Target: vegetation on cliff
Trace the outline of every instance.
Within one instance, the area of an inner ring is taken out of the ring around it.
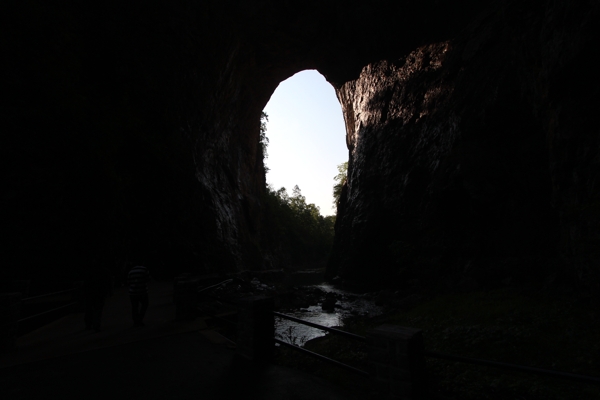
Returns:
[[[338,170],[338,174],[333,178],[336,183],[333,188],[333,195],[334,199],[333,202],[336,207],[336,211],[338,209],[342,193],[343,188],[347,181],[348,162],[347,161],[337,166]]]
[[[262,110],[260,120],[260,134],[259,138],[262,151],[263,160],[268,159],[268,154],[267,149],[269,141],[268,137],[266,135],[267,126],[266,125],[268,121],[268,114]],[[265,172],[269,170],[265,165]]]

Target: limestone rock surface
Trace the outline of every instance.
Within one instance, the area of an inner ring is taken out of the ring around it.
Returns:
[[[329,266],[329,276],[341,275],[349,281],[404,284],[414,278],[426,281],[445,280],[455,287],[466,275],[483,284],[500,286],[502,280],[525,283],[540,282],[549,276],[564,276],[565,268],[598,279],[593,248],[598,234],[595,215],[599,194],[592,174],[598,159],[598,129],[592,110],[598,108],[598,77],[591,69],[591,60],[598,55],[599,30],[592,22],[598,15],[598,3],[537,2],[528,4],[506,2],[497,4],[480,14],[456,37],[419,46],[397,59],[387,59],[364,67],[358,79],[345,83],[338,91],[346,123],[350,155],[348,180],[338,215],[334,253]]]
[[[0,215],[3,239],[2,278],[45,277],[72,279],[96,256],[113,265],[142,260],[157,271],[172,275],[184,271],[213,274],[244,269],[269,269],[284,266],[276,238],[268,229],[268,211],[263,202],[265,179],[259,136],[259,114],[280,82],[303,69],[318,69],[337,90],[346,121],[350,156],[349,181],[343,191],[330,274],[349,281],[424,282],[433,277],[472,275],[472,281],[538,278],[559,264],[579,279],[596,280],[600,231],[598,181],[598,77],[592,62],[598,54],[598,2],[542,0],[525,3],[513,1],[301,1],[167,0],[104,2],[75,6],[72,2],[28,0],[3,4],[1,98],[2,209]]]
[[[4,4],[1,47],[6,71],[1,75],[3,130],[1,148],[4,181],[2,219],[7,277],[37,276],[72,277],[93,257],[102,256],[108,264],[143,261],[171,274],[190,269],[204,273],[279,267],[282,259],[274,237],[264,230],[264,168],[258,140],[259,114],[280,82],[297,72],[315,67],[336,86],[356,77],[364,65],[411,47],[420,40],[444,36],[459,29],[470,14],[447,7],[434,15],[428,11],[437,1],[402,3],[382,1],[367,3],[336,1],[202,1],[96,2],[79,5],[59,0],[49,5],[42,1],[32,0]],[[427,21],[435,23],[436,29],[419,29]]]

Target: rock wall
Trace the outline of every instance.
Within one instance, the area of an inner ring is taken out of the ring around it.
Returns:
[[[264,169],[258,143],[258,116],[269,95],[254,92],[254,85],[262,85],[241,40],[243,26],[230,18],[228,4],[221,2],[148,2],[143,7],[135,2],[105,3],[78,8],[67,2],[58,2],[52,7],[35,1],[14,5],[12,23],[2,45],[10,65],[4,80],[8,90],[3,109],[10,134],[3,138],[2,154],[8,176],[7,203],[2,216],[7,234],[7,274],[17,275],[30,274],[54,277],[75,275],[95,256],[113,265],[117,261],[144,262],[169,274],[188,269],[206,272],[230,271],[257,260],[252,251],[260,217],[255,208],[264,184]],[[272,84],[263,91],[275,90]]]
[[[264,169],[258,141],[260,112],[281,80],[309,67],[319,70],[338,91],[348,128],[348,143],[351,151],[350,180],[344,192],[335,251],[329,272],[349,279],[430,276],[444,272],[495,271],[500,280],[513,276],[504,269],[536,264],[545,271],[548,259],[578,259],[581,276],[589,275],[597,240],[595,167],[597,131],[592,116],[597,104],[597,79],[588,60],[595,54],[597,2],[535,1],[524,7],[513,1],[303,1],[167,0],[104,2],[79,7],[69,1],[27,0],[5,4],[0,49],[6,62],[1,79],[3,206],[0,215],[4,244],[2,277],[73,277],[95,256],[109,263],[140,260],[168,275],[184,270],[213,273],[245,269],[265,269],[282,266],[276,238],[265,230]]]
[[[579,275],[582,280],[597,282],[598,195],[596,168],[598,157],[598,130],[593,111],[599,107],[597,74],[593,74],[591,60],[598,55],[598,29],[592,21],[598,17],[599,2],[539,2],[499,2],[481,14],[456,37],[420,46],[400,57],[370,64],[363,69],[358,79],[345,83],[338,91],[346,122],[348,144],[350,151],[349,174],[336,227],[336,240],[328,274],[339,275],[351,282],[392,283],[443,281],[450,286],[500,285],[512,282],[537,283]]]
[[[0,44],[6,72],[2,74],[2,115],[3,207],[1,217],[4,236],[3,277],[42,276],[71,278],[96,256],[111,264],[139,260],[168,273],[191,269],[201,273],[281,266],[276,248],[261,227],[265,212],[260,199],[264,193],[264,169],[257,136],[260,112],[279,83],[300,70],[316,67],[336,86],[356,77],[364,65],[400,50],[410,48],[419,40],[439,37],[457,29],[470,15],[447,8],[432,16],[428,9],[435,1],[401,4],[383,1],[366,4],[343,1],[163,1],[111,1],[78,5],[66,0],[51,2],[28,0],[2,5],[6,19]],[[418,29],[427,20],[436,23],[436,29]]]

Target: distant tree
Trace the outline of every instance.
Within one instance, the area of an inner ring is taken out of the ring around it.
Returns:
[[[344,185],[347,181],[347,175],[348,163],[347,161],[337,166],[338,174],[333,178],[336,183],[333,188],[333,195],[334,199],[333,202],[337,210],[340,201],[342,190]]]
[[[290,199],[290,205],[294,211],[298,214],[302,214],[306,209],[307,205],[305,196],[303,196],[300,189],[298,185],[295,185],[292,191],[292,195]]]
[[[319,207],[312,203],[306,204],[306,198],[302,194],[300,189],[297,185],[293,188],[291,197],[284,187],[274,190],[271,186],[267,186],[267,201],[269,205],[272,227],[294,260],[299,263],[316,262],[327,258],[333,242],[335,220],[334,216],[325,217],[321,215]]]
[[[284,202],[287,204],[289,201],[289,196],[285,187],[281,187],[280,189],[276,191],[276,195]]]
[[[314,203],[307,204],[306,199],[302,194],[300,189],[296,184],[290,195],[284,186],[276,191],[270,184],[266,188],[265,205],[268,210],[267,214],[266,229],[276,236],[283,249],[289,253],[293,261],[299,265],[309,263],[321,263],[326,260],[333,243],[335,216],[329,216],[325,217],[320,214],[320,209]],[[263,110],[260,119],[260,132],[259,141],[264,162],[268,157],[267,148],[270,140],[266,136],[268,116]],[[264,171],[268,171],[266,165]]]

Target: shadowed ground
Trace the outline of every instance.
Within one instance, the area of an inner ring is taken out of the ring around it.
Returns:
[[[17,353],[0,359],[0,399],[35,399],[50,396],[65,399],[75,398],[96,399],[125,398],[164,399],[228,399],[241,396],[247,399],[350,399],[355,397],[317,378],[292,369],[273,365],[260,366],[236,356],[232,346],[215,332],[207,329],[203,320],[180,322],[174,320],[175,310],[172,300],[172,283],[154,283],[150,285],[150,305],[144,327],[133,329],[128,298],[125,289],[119,289],[107,302],[103,319],[103,332],[84,331],[83,313],[72,314],[19,339]]]

